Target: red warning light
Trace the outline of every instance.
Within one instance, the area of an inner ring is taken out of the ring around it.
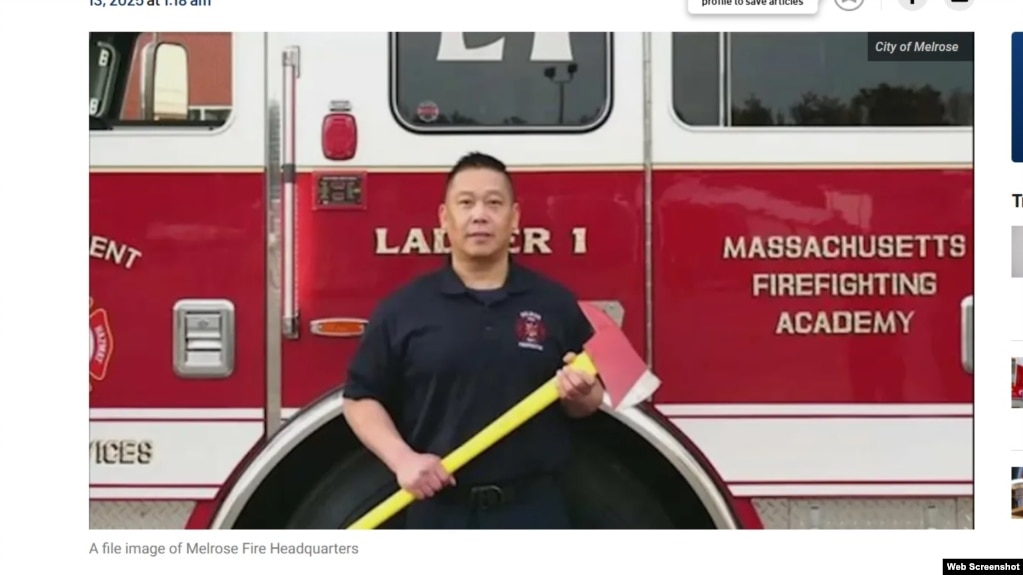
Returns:
[[[325,116],[322,127],[322,153],[326,159],[338,161],[351,159],[355,156],[357,148],[357,123],[355,117],[348,113],[333,113]]]

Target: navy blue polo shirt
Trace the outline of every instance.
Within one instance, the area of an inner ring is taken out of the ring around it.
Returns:
[[[513,262],[503,288],[479,292],[467,288],[449,265],[419,278],[382,300],[372,316],[350,366],[344,396],[351,399],[375,398],[387,409],[404,439],[415,451],[445,456],[540,386],[562,368],[565,353],[580,351],[593,332],[574,295],[560,284]],[[460,485],[495,483],[533,474],[560,471],[570,458],[569,418],[556,403],[494,446],[456,474]]]

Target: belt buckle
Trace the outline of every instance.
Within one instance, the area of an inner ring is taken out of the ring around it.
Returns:
[[[495,485],[484,485],[482,486],[475,486],[470,489],[470,496],[473,504],[483,510],[487,510],[492,509],[502,504],[504,500],[504,493],[502,489]]]

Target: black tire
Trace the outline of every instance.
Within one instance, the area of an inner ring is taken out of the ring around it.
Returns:
[[[564,480],[574,526],[579,529],[670,529],[675,527],[654,496],[631,472],[598,446],[585,442],[576,446],[576,456]],[[347,526],[394,492],[397,486],[390,472],[372,455],[361,449],[330,470],[298,506],[287,525],[286,529],[338,529]],[[399,515],[379,528],[384,529],[401,529],[404,517]]]

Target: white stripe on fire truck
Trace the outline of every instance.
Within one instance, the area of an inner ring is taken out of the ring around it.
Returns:
[[[866,163],[849,162],[841,163],[828,162],[818,163],[708,163],[655,163],[651,166],[655,171],[668,170],[702,171],[751,170],[908,170],[917,169],[940,170],[973,170],[973,164],[968,162]],[[261,173],[264,169],[263,165],[241,166],[196,166],[154,165],[112,166],[90,166],[90,173]],[[644,170],[643,164],[567,164],[529,165],[508,165],[510,171],[515,172],[635,172]],[[346,170],[371,172],[380,174],[397,173],[446,173],[451,169],[451,165],[424,165],[420,166],[406,165],[345,165]],[[334,170],[338,166],[328,165],[299,165],[296,169],[299,174]]]
[[[973,486],[971,481],[964,483],[918,483],[914,484],[904,483],[856,484],[845,483],[797,484],[754,484],[728,485],[733,496],[740,497],[843,497],[854,496],[897,497],[901,496],[916,497],[969,497],[973,495]]]
[[[112,501],[121,500],[141,500],[152,501],[156,500],[169,501],[173,500],[190,501],[196,501],[211,500],[215,498],[219,488],[215,487],[206,488],[159,486],[120,486],[116,487],[90,487],[90,500],[97,501],[108,500]]]
[[[673,417],[672,422],[694,443],[736,496],[968,496],[972,481],[972,418],[960,416],[893,416],[861,417]],[[264,433],[259,410],[94,410],[89,434],[93,440],[148,440],[154,445],[154,456],[150,465],[91,465],[89,473],[93,498],[168,499],[187,497],[190,488],[209,495],[222,485]]]
[[[658,404],[657,408],[665,416],[684,419],[729,418],[848,417],[972,417],[974,408],[970,403],[938,404],[897,404],[858,404]],[[91,408],[90,419],[94,421],[144,421],[149,420],[168,421],[204,420],[209,421],[263,421],[263,410],[256,408]],[[289,418],[297,412],[298,408],[286,408],[281,411],[284,418]]]
[[[729,489],[732,495],[736,497],[897,497],[903,496],[910,497],[969,497],[973,495],[972,483],[964,484],[911,484],[864,484],[819,484],[813,485],[799,484],[732,485]],[[202,501],[215,499],[219,488],[159,487],[127,487],[90,487],[90,500],[99,501],[139,500],[144,501]]]

